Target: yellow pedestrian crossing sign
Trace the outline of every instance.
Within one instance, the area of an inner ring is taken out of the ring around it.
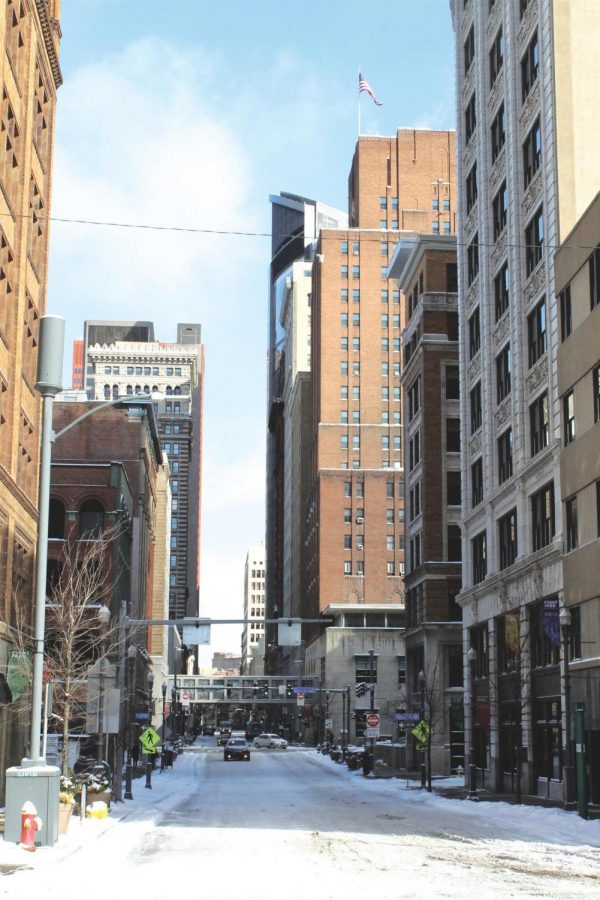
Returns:
[[[156,747],[160,741],[160,736],[152,726],[148,726],[139,736],[139,740],[145,752],[150,754],[155,753]]]
[[[410,731],[416,739],[419,745],[417,749],[425,749],[431,732],[429,724],[422,720]]]

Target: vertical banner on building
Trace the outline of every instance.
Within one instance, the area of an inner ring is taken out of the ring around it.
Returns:
[[[560,646],[559,600],[557,594],[543,600],[543,627],[544,633],[555,646]]]
[[[519,613],[508,613],[505,618],[505,640],[506,648],[511,652],[515,654],[519,653],[520,646],[519,627]]]

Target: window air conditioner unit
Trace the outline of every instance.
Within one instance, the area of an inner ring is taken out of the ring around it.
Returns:
[[[360,542],[359,541],[356,545],[356,548],[359,550],[363,550],[364,548],[364,544]]]
[[[359,524],[364,524],[364,518],[362,517],[357,517],[356,519],[356,523]]]

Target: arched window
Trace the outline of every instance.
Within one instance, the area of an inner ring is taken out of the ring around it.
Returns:
[[[144,385],[144,389],[143,387],[144,394],[150,394],[150,389],[149,385]]]
[[[55,498],[51,498],[49,504],[48,539],[64,539],[65,535],[65,508],[62,502]]]
[[[104,398],[106,399],[110,399],[110,387],[107,383],[104,386]]]
[[[141,393],[141,387],[140,385],[136,385],[135,388],[135,395],[140,395]]]
[[[179,396],[181,395],[181,388],[180,386],[176,386],[174,390],[174,395]]]
[[[152,388],[152,393],[159,393],[159,390],[157,385],[153,385]]]
[[[131,385],[127,385],[126,392],[127,396],[129,396],[133,395],[133,389]]]
[[[117,399],[119,396],[119,392],[118,385],[113,385],[112,390],[112,399]]]
[[[102,531],[104,520],[104,511],[102,506],[97,500],[87,500],[81,506],[79,512],[79,535],[80,539],[94,540],[98,538]]]
[[[167,386],[166,390],[166,394],[167,396],[171,396],[173,393],[173,389],[171,386]]]

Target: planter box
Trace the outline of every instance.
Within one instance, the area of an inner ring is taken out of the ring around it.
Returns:
[[[87,805],[97,801],[102,801],[106,803],[109,808],[110,804],[112,795],[111,791],[89,792],[88,790],[86,798]]]
[[[58,833],[63,834],[67,833],[68,827],[73,809],[73,804],[61,803],[59,805],[58,828]]]

